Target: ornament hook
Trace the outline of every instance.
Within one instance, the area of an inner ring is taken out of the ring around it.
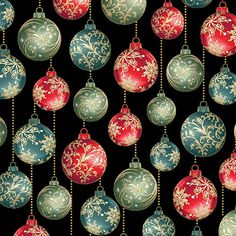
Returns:
[[[90,25],[94,24],[94,21],[92,19],[88,19],[87,22],[87,24],[91,24]]]
[[[125,233],[121,233],[120,236],[129,236]]]
[[[104,187],[100,185],[97,187],[97,191],[104,191]]]
[[[132,163],[140,163],[140,161],[138,157],[133,157],[132,159]]]
[[[140,39],[136,36],[134,38],[133,36],[132,43],[140,43]]]
[[[35,113],[34,112],[31,116],[31,119],[38,119],[38,115]]]
[[[37,7],[36,10],[37,13],[43,13],[44,12],[42,7]]]
[[[7,49],[8,48],[6,44],[4,43],[0,45],[0,49],[3,50]]]
[[[16,167],[16,165],[17,167],[16,162],[12,161],[10,164],[11,167]]]
[[[28,217],[28,220],[35,220],[35,216],[32,214],[31,213]]]
[[[199,170],[199,166],[197,164],[193,164],[195,165],[192,165],[191,170]]]
[[[223,0],[219,3],[220,8],[221,7],[227,7],[227,3]]]
[[[81,128],[80,133],[81,134],[88,134],[88,130],[85,128]]]
[[[201,101],[200,104],[201,107],[207,107],[208,105],[206,101]]]
[[[189,49],[188,45],[187,44],[183,44],[182,49]]]

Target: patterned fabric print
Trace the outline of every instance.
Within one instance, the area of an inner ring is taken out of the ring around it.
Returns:
[[[14,8],[13,7],[11,3],[7,0],[1,0],[0,5],[0,31],[5,30],[10,27],[13,22],[15,14]]]
[[[224,216],[224,217],[220,223],[219,230],[219,236],[236,236],[236,210],[233,210]]]
[[[49,236],[49,234],[42,226],[38,225],[26,225],[24,226],[23,226],[19,229],[17,231],[14,235],[15,236],[20,236],[24,235],[25,236],[25,235],[30,236]]]
[[[7,128],[6,124],[2,118],[0,116],[0,146],[4,143],[7,137]]]
[[[194,8],[203,8],[210,4],[212,1],[213,0],[181,0],[188,6]]]

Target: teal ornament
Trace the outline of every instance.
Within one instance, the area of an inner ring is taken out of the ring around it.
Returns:
[[[8,133],[6,124],[2,118],[0,116],[0,146],[2,146],[5,141],[7,137],[7,133]]]
[[[92,71],[97,70],[103,67],[108,61],[110,57],[111,51],[111,45],[109,40],[106,35],[97,29],[94,21],[90,19],[87,22],[84,29],[78,32],[73,38],[70,43],[70,56],[74,64],[81,69],[87,71]]]
[[[28,164],[36,165],[41,164],[49,160],[55,152],[56,144],[55,136],[51,130],[45,125],[41,124],[37,114],[33,114],[26,125],[22,126],[16,133],[14,139],[14,147],[15,153],[19,159]]]
[[[54,56],[58,51],[60,47],[61,43],[61,34],[59,29],[55,23],[49,19],[45,17],[45,13],[44,13],[42,8],[38,7],[33,15],[33,17],[24,23],[19,30],[17,39],[18,41],[18,45],[22,53],[29,59],[35,61],[44,61],[48,60]]]
[[[166,73],[169,84],[176,90],[182,92],[190,92],[196,90],[201,84],[205,76],[204,67],[201,61],[195,56],[191,54],[191,51],[187,45],[183,45],[182,50],[181,48],[180,54],[177,55],[171,59],[167,66]]]
[[[156,97],[152,99],[149,103],[147,107],[147,114],[148,118],[154,125],[161,126],[165,126],[171,123],[174,119],[176,115],[176,107],[173,101],[169,98],[165,96],[164,90],[160,89]]]
[[[142,231],[142,235],[145,236],[175,236],[175,226],[172,220],[164,214],[161,207],[157,207],[157,208],[153,215],[147,218],[143,225]]]
[[[24,67],[20,61],[16,58],[14,56],[10,55],[10,50],[8,49],[6,44],[2,44],[1,46],[0,44],[0,99],[8,99],[13,98],[21,92],[25,85],[26,77],[26,73]]]
[[[111,22],[122,25],[129,25],[139,20],[143,15],[146,9],[147,1],[148,0],[101,0],[101,5],[103,12],[105,15]]]
[[[209,93],[212,99],[217,103],[223,105],[228,105],[232,104],[236,102],[236,74],[232,73],[229,68],[227,64],[224,64],[221,69],[219,73],[215,74],[210,81],[209,86]]]
[[[191,8],[203,8],[209,5],[212,1],[213,0],[182,0],[183,3],[187,6]]]
[[[104,190],[102,186],[99,186],[95,192],[95,195],[86,200],[84,204],[82,205],[80,213],[80,219],[83,226],[88,232],[94,235],[105,235],[109,234],[115,230],[118,225],[120,221],[120,210],[118,204],[111,198],[107,196],[106,195]]]
[[[235,209],[226,214],[221,221],[219,227],[219,236],[236,236],[236,209]]]
[[[151,163],[157,170],[162,171],[170,171],[174,169],[178,164],[180,159],[180,152],[178,148],[174,143],[170,142],[167,134],[163,134],[161,140],[152,147],[150,154],[150,159]]]
[[[1,0],[0,5],[0,31],[6,30],[8,28],[12,25],[14,19],[15,13],[14,9],[11,3],[7,0]]]
[[[99,120],[106,114],[108,107],[108,100],[106,95],[101,89],[97,87],[92,79],[89,79],[85,87],[79,90],[75,96],[73,100],[73,105],[74,111],[79,118],[84,121],[89,122],[94,122]]]
[[[118,203],[124,208],[131,211],[140,211],[146,209],[155,201],[157,194],[157,184],[155,179],[153,175],[147,170],[141,167],[141,163],[137,157],[133,158],[129,168],[121,172],[117,177],[114,183],[113,189],[115,197]]]
[[[199,226],[195,226],[191,234],[191,236],[203,236],[201,229]]]
[[[23,172],[19,171],[17,166],[15,162],[11,162],[9,168],[8,166],[8,171],[5,172],[0,175],[0,204],[5,207],[8,208],[14,209],[19,208],[25,205],[29,200],[31,196],[32,192],[32,185],[29,179]]]
[[[187,118],[182,125],[181,130],[181,138],[183,145],[188,152],[195,156],[200,157],[207,157],[212,156],[218,152],[223,146],[225,142],[226,136],[226,129],[224,124],[222,120],[215,114],[211,112],[206,102],[202,101],[199,106],[197,111],[189,116]]]
[[[37,207],[41,215],[50,220],[58,220],[64,218],[69,212],[71,208],[72,204],[72,202],[70,194],[67,189],[60,185],[59,186],[59,182],[55,176],[54,175],[49,183],[49,185],[43,188],[38,195],[37,200]]]

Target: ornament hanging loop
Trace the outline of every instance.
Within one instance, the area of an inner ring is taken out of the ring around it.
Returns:
[[[199,226],[195,226],[192,232],[191,236],[203,236],[202,233],[201,228]]]
[[[133,36],[132,43],[140,43],[140,41],[139,37],[135,36],[134,38]]]
[[[120,236],[129,236],[125,233],[121,233]]]
[[[88,134],[88,130],[85,128],[81,128],[80,133],[81,134]]]
[[[7,45],[4,43],[0,45],[0,49],[3,50],[4,50],[8,49]]]
[[[197,164],[193,164],[195,165],[192,165],[191,170],[195,171],[193,170],[199,170],[199,166]]]
[[[104,191],[104,187],[100,185],[97,187],[97,191],[101,191],[99,192]]]
[[[16,165],[17,167],[16,162],[12,161],[10,164],[10,167],[16,167]]]
[[[38,119],[38,115],[35,113],[34,112],[31,116],[31,119]]]
[[[44,11],[42,7],[40,6],[36,8],[36,12],[39,13],[43,13]]]
[[[28,220],[35,220],[35,216],[32,214],[31,213],[28,217]]]
[[[92,25],[94,24],[94,21],[92,19],[88,19],[87,22],[87,24]]]
[[[133,157],[132,159],[132,163],[140,163],[140,161],[138,157]]]
[[[48,69],[49,72],[51,72],[55,71],[54,67],[50,66]]]
[[[219,7],[227,7],[227,3],[223,0],[219,3]]]
[[[189,49],[189,46],[187,44],[183,44],[182,49]]]

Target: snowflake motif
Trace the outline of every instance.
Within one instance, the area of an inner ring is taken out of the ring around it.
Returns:
[[[132,76],[124,77],[126,76],[122,76],[121,79],[120,86],[124,89],[131,92],[135,92],[137,88],[137,82],[130,77]]]
[[[154,167],[159,170],[162,171],[168,171],[169,169],[166,165],[166,163],[164,163],[160,160],[157,162],[155,162]]]
[[[121,128],[118,124],[118,122],[111,122],[109,125],[108,129],[108,133],[113,137],[117,137],[116,136],[121,134],[120,131]]]
[[[68,86],[64,80],[59,77],[55,76],[55,77],[50,78],[46,81],[43,82],[46,84],[50,84],[50,92],[48,93],[52,93],[56,91],[59,95],[62,95],[64,93],[69,93],[69,91]]]
[[[213,54],[219,56],[221,56],[223,54],[225,46],[216,40],[216,41],[213,42],[213,40],[211,43],[206,46],[205,45],[206,50],[207,50]]]
[[[5,99],[9,99],[14,97],[19,94],[21,90],[18,85],[14,85],[10,84],[5,88],[2,88],[3,92],[2,91],[2,95]]]
[[[227,101],[227,97],[220,93],[215,95],[213,96],[215,97],[213,97],[216,102],[220,104],[225,104]]]
[[[95,220],[94,219],[93,223],[89,222],[87,222],[87,225],[85,227],[87,230],[88,231],[93,234],[96,235],[101,235],[102,231],[101,226],[97,224]]]
[[[207,217],[207,216],[214,210],[210,209],[210,205],[208,204],[205,205],[201,204],[200,203],[200,207],[199,205],[196,209],[194,209],[195,214],[194,214],[197,219],[202,219]]]
[[[137,142],[137,138],[135,134],[128,134],[128,135],[124,137],[123,142],[125,145],[129,146]]]
[[[131,113],[128,113],[119,118],[120,121],[124,121],[123,125],[123,129],[131,128],[130,129],[130,130],[136,132],[137,129],[142,129],[142,126],[139,120],[135,115]]]
[[[236,181],[234,179],[228,178],[227,179],[224,184],[225,187],[230,190],[235,191],[236,189]]]
[[[189,205],[189,203],[188,198],[192,195],[185,192],[186,190],[186,188],[181,189],[180,190],[178,186],[174,192],[174,203],[177,208],[179,208],[183,209],[185,205]]]
[[[60,98],[55,98],[52,102],[51,100],[49,107],[50,107],[54,110],[58,110],[62,108],[65,104],[64,99]]]
[[[35,159],[36,155],[36,154],[30,152],[30,150],[26,150],[28,151],[21,151],[18,155],[19,159],[20,159],[25,162],[29,164],[32,164],[32,161]]]
[[[24,231],[24,233],[36,236],[49,236],[48,232],[42,227],[38,225],[34,225],[36,226],[32,226],[28,229]]]
[[[231,91],[230,92],[235,95],[233,96],[236,96],[236,82],[234,82],[231,86],[230,84]]]
[[[115,207],[114,208],[110,207],[109,208],[109,209],[106,213],[105,211],[105,215],[107,215],[107,219],[105,221],[110,223],[113,226],[117,226],[120,220],[120,213],[119,208]]]
[[[173,150],[170,154],[170,162],[171,160],[174,164],[178,164],[180,158],[180,154],[178,150]]]
[[[33,92],[33,96],[34,100],[41,102],[41,100],[46,98],[45,94],[46,92],[43,88],[43,86],[35,86]]]
[[[5,8],[5,11],[2,12],[3,16],[2,19],[6,21],[8,23],[9,23],[13,22],[14,16],[14,9],[12,8]]]
[[[42,145],[40,149],[42,151],[46,152],[48,154],[52,154],[54,152],[56,145],[55,139],[53,135],[47,136],[49,135],[44,135],[42,140],[40,142],[41,146]]]
[[[230,158],[229,161],[224,162],[224,164],[223,164],[221,169],[220,167],[220,174],[224,174],[227,177],[229,177],[232,171],[235,175],[236,171],[236,160],[234,158]]]
[[[236,46],[236,25],[233,25],[233,29],[229,31],[230,35],[230,37],[229,41],[233,41]]]
[[[158,71],[158,69],[155,61],[150,61],[152,62],[146,61],[145,60],[146,64],[146,65],[140,68],[143,70],[144,70],[142,77],[145,77],[146,76],[149,82],[156,78]]]

